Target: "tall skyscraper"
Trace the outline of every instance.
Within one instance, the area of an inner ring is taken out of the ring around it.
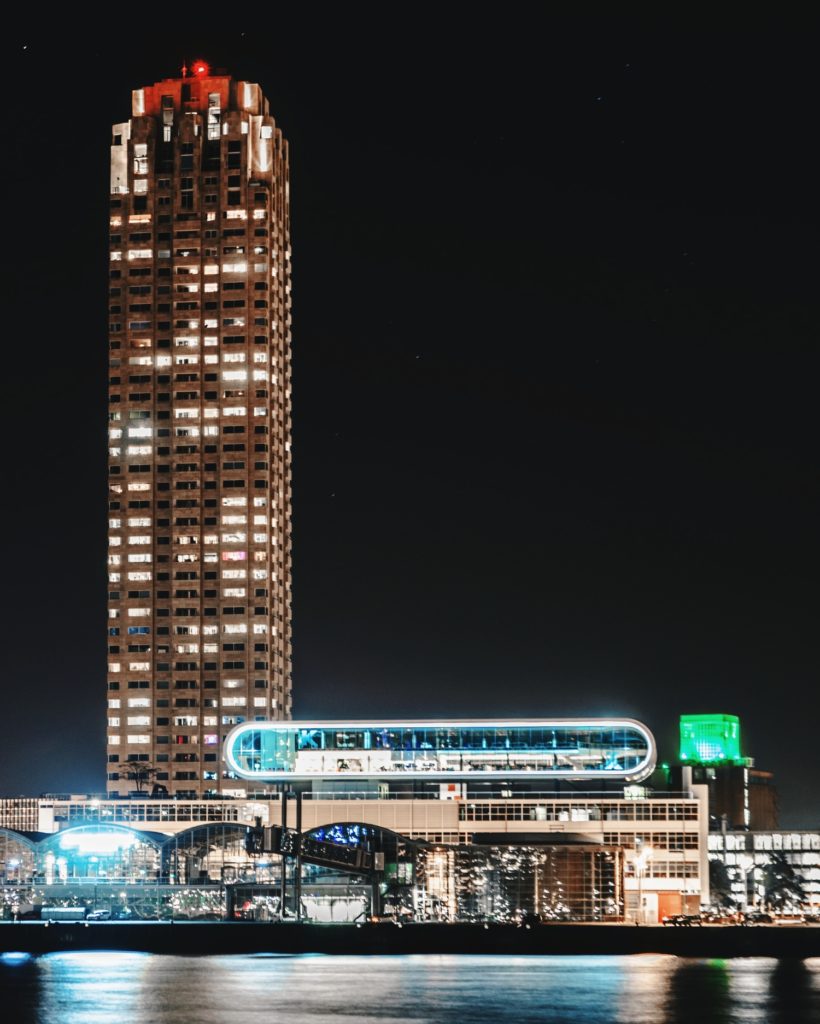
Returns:
[[[290,266],[288,148],[259,85],[236,80],[198,60],[180,76],[133,91],[132,118],[114,126],[111,144],[108,637],[108,792],[121,796],[159,784],[178,797],[244,793],[244,782],[226,777],[220,760],[222,738],[236,722],[290,716],[291,455]]]

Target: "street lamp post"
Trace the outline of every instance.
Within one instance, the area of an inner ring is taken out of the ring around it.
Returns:
[[[643,878],[646,867],[653,854],[653,850],[651,846],[642,844],[639,840],[639,851],[635,859],[635,864],[638,887],[638,910],[636,924],[646,924],[645,909],[643,903]]]

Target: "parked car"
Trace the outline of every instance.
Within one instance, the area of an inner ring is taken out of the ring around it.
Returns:
[[[680,927],[702,926],[702,921],[700,915],[682,914],[676,914],[667,916],[663,918],[663,924]]]
[[[87,914],[86,921],[103,921],[110,920],[112,915],[110,910],[100,909],[99,910],[95,910]]]

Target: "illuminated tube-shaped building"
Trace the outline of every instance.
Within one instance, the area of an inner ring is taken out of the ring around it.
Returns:
[[[301,781],[378,779],[382,781],[416,778],[420,781],[442,782],[473,779],[480,773],[483,782],[495,777],[535,782],[539,779],[607,780],[628,783],[640,782],[654,770],[657,745],[649,729],[631,719],[562,719],[457,720],[281,722],[248,722],[235,727],[225,739],[224,758],[227,768],[241,778],[267,783]]]

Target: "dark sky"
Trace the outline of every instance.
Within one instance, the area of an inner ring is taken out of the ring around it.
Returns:
[[[797,21],[582,14],[533,22],[522,11],[458,17],[416,5],[367,16],[347,8],[264,15],[208,35],[117,27],[107,37],[66,45],[57,30],[6,32],[4,147],[4,615],[1,792],[90,791],[103,788],[105,671],[106,215],[110,124],[129,116],[130,89],[176,73],[184,58],[198,57],[262,84],[292,148],[294,280],[294,692],[296,717],[624,714],[646,721],[671,759],[679,712],[724,711],[741,715],[745,752],[778,776],[785,825],[820,825],[818,710],[817,237],[817,76],[810,27]]]

